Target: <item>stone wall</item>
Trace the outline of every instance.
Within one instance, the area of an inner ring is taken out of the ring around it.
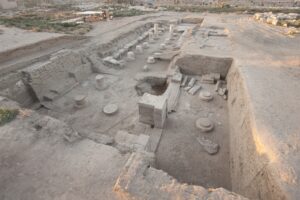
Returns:
[[[200,186],[184,184],[179,182],[165,172],[152,167],[155,160],[154,155],[149,153],[143,152],[132,153],[121,173],[114,187],[114,190],[117,195],[118,199],[127,200],[140,200],[145,199],[152,200],[161,199],[159,200],[182,199],[197,199],[202,200],[206,199],[215,200],[223,199],[240,200],[247,200],[247,199],[239,195],[222,188],[212,189],[206,189]]]
[[[36,96],[41,102],[46,101],[51,101],[69,91],[79,83],[87,78],[91,72],[90,63],[84,63],[81,55],[75,52],[68,50],[62,50],[52,55],[52,57],[48,61],[42,62],[37,63],[29,67],[22,70],[22,74],[24,82],[31,87],[34,92]]]

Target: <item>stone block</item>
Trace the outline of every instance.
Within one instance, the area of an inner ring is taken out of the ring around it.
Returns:
[[[196,83],[196,79],[195,78],[191,78],[188,84],[188,87],[192,88],[195,84]]]
[[[171,81],[174,82],[181,83],[182,78],[182,74],[180,73],[175,73],[172,77]]]
[[[201,77],[201,82],[204,83],[210,84],[214,84],[214,80],[216,80],[213,78],[215,77],[210,74],[206,74]]]
[[[188,81],[188,77],[189,76],[185,75],[183,80],[181,84],[181,87],[185,87]]]
[[[191,88],[188,92],[189,94],[194,95],[201,89],[201,85],[195,85],[195,86]]]
[[[148,124],[158,128],[163,128],[167,113],[167,98],[164,96],[157,96],[146,93],[145,93],[141,99],[138,104],[139,108],[139,120],[140,122]]]

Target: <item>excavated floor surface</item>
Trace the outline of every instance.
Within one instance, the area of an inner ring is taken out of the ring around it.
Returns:
[[[208,102],[199,100],[198,95],[192,96],[182,89],[177,111],[169,115],[166,124],[156,156],[157,156],[157,167],[167,172],[172,176],[177,178],[181,182],[190,184],[199,185],[209,188],[213,188],[222,187],[230,190],[231,186],[229,162],[229,125],[226,101],[214,91],[214,85],[202,84],[202,90],[210,91],[213,95],[214,99]],[[220,148],[219,152],[215,155],[209,155],[197,141],[198,136],[205,137],[219,144]],[[214,126],[213,131],[206,133],[201,133],[195,124],[196,120],[202,117],[212,119]]]

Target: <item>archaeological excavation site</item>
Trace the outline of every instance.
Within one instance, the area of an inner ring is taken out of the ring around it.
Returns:
[[[300,10],[296,1],[287,1],[272,10],[240,9],[239,5],[232,6],[214,2],[214,7],[204,6],[204,2],[194,10],[192,6],[162,7],[170,2],[135,2],[136,6],[118,6],[106,3],[69,4],[65,5],[43,1],[42,6],[23,3],[20,8],[20,1],[0,1],[0,200],[224,200],[256,199],[261,200],[300,200]],[[290,8],[283,10],[283,6]]]

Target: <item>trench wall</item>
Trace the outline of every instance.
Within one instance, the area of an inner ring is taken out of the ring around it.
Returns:
[[[231,65],[234,59],[230,58],[215,57],[203,55],[183,55],[176,60],[175,65],[179,66],[182,73],[192,75],[201,75],[211,73],[220,73],[221,77],[225,78]]]
[[[270,160],[263,154],[259,153],[259,141],[257,141],[257,135],[260,133],[256,131],[255,124],[255,117],[251,112],[251,104],[247,89],[246,83],[243,77],[242,69],[234,64],[233,64],[227,76],[227,86],[229,91],[228,100],[228,105],[230,121],[230,161],[232,185],[232,190],[251,199],[270,199],[274,200],[279,199],[286,199],[284,192],[280,190],[279,184],[273,174],[270,165]]]

